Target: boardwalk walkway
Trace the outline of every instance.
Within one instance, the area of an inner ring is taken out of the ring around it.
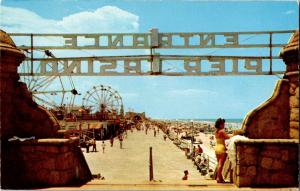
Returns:
[[[111,147],[109,141],[105,141],[106,146],[104,155],[102,152],[102,142],[97,141],[97,148],[98,152],[91,152],[87,153],[83,150],[88,164],[93,174],[101,173],[101,175],[105,177],[106,181],[121,182],[130,182],[134,180],[135,183],[142,183],[149,180],[149,147],[153,147],[154,179],[161,182],[174,181],[182,181],[183,173],[184,169],[189,171],[189,181],[200,181],[204,179],[197,170],[192,161],[187,159],[184,154],[184,152],[177,148],[170,140],[164,141],[162,132],[154,137],[152,129],[146,136],[145,131],[138,131],[134,130],[132,134],[129,130],[127,138],[124,139],[123,144],[123,149],[120,149],[119,142],[116,138],[113,147]]]

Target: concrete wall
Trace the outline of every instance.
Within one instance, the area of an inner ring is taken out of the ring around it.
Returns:
[[[236,143],[237,154],[237,158],[236,175],[234,179],[234,183],[238,186],[243,187],[260,187],[264,186],[279,187],[296,187],[298,184],[298,146],[299,142],[298,140],[284,139],[271,140],[269,139],[251,139],[249,140],[241,140]]]

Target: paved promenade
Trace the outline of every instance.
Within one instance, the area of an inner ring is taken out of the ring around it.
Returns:
[[[115,139],[113,148],[111,147],[109,141],[105,141],[106,146],[105,149],[105,153],[102,152],[102,142],[97,141],[97,148],[98,152],[92,152],[86,153],[85,149],[83,150],[88,164],[93,174],[101,173],[101,175],[105,177],[105,181],[114,182],[128,182],[143,183],[149,181],[149,147],[153,147],[154,179],[159,182],[180,181],[184,174],[183,171],[188,169],[189,173],[189,181],[199,181],[199,184],[204,178],[197,170],[192,161],[186,158],[184,152],[178,148],[168,139],[164,142],[162,130],[155,138],[151,129],[146,136],[145,131],[140,131],[134,130],[133,134],[128,130],[128,135],[123,142],[123,149],[120,149],[119,140]]]

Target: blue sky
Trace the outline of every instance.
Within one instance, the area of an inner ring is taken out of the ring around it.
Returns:
[[[1,0],[1,28],[8,32],[32,32],[36,33],[57,32],[83,32],[90,33],[113,32],[147,32],[152,28],[158,28],[160,32],[220,32],[291,30],[299,28],[298,19],[298,5],[296,1],[201,1],[194,0],[184,1],[127,0],[103,1],[91,0],[87,1],[79,0],[56,0],[49,1],[27,0]],[[155,118],[215,118],[219,117],[230,118],[243,118],[251,110],[270,97],[276,82],[279,78],[275,76],[253,76],[201,77],[159,77],[80,77],[74,78],[75,85],[82,94],[94,85],[102,84],[109,85],[118,90],[123,98],[125,109],[131,108],[136,111],[145,111],[148,116]],[[252,50],[252,55],[260,55],[259,51]],[[82,98],[77,98],[76,102],[80,105]],[[87,12],[91,15],[91,19],[86,19]],[[247,54],[244,49],[237,54]],[[274,55],[278,54],[279,49],[274,51]],[[214,54],[222,54],[222,50]],[[287,42],[288,37],[282,39]]]

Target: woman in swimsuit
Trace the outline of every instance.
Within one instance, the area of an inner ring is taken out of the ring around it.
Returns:
[[[225,125],[225,119],[222,119],[220,118],[216,120],[215,124],[216,132],[215,131],[216,145],[215,149],[216,157],[218,162],[217,171],[217,177],[216,179],[218,183],[224,183],[224,181],[222,175],[222,171],[225,160],[227,156],[225,144],[225,140],[230,138],[230,136],[229,135],[225,133],[224,129]]]

